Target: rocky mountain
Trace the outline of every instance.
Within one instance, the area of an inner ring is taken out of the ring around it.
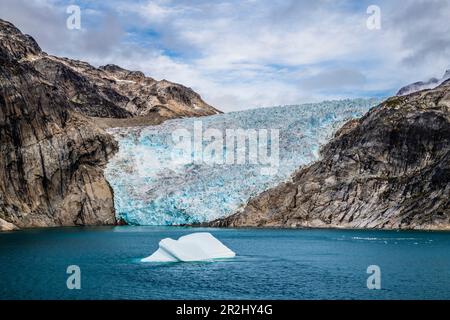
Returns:
[[[103,174],[103,170],[108,160],[117,150],[117,142],[98,126],[98,118],[94,121],[92,117],[106,117],[116,119],[135,119],[141,117],[144,123],[159,122],[167,118],[214,114],[219,112],[207,104],[191,89],[164,80],[159,81],[146,77],[141,73],[129,71],[113,65],[95,68],[84,62],[50,56],[42,51],[32,37],[23,34],[11,23],[0,20],[0,215],[0,231],[26,227],[109,224],[116,224],[114,208],[113,192]]]
[[[2,46],[6,47],[22,63],[26,63],[43,75],[48,82],[62,89],[76,111],[92,117],[113,118],[147,117],[151,123],[152,118],[165,119],[171,118],[204,116],[220,113],[219,111],[203,101],[199,95],[189,88],[166,80],[158,81],[146,76],[141,72],[127,70],[115,65],[107,65],[96,68],[85,62],[52,56],[42,51],[33,38],[23,34],[13,25],[0,19],[0,39]]]
[[[413,83],[403,87],[397,92],[396,96],[401,96],[413,93],[418,91],[435,88],[436,87],[445,81],[449,79],[450,79],[450,70],[446,70],[446,71],[441,79],[433,78],[432,78],[427,81],[421,81]]]
[[[433,229],[446,230],[450,229],[450,79],[434,89],[419,92],[404,96],[391,98],[372,109],[362,118],[348,122],[337,132],[335,137],[322,149],[321,160],[298,170],[290,180],[267,191],[252,199],[240,210],[227,218],[214,221],[209,225],[232,227],[324,227],[347,228],[412,229]]]

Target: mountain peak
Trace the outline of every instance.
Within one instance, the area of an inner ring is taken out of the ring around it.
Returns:
[[[154,124],[171,118],[204,116],[216,114],[221,112],[208,104],[195,92],[191,89],[176,83],[165,81],[157,81],[140,71],[131,71],[114,64],[109,64],[96,68],[87,62],[47,55],[32,37],[24,34],[10,22],[0,20],[0,52],[7,60],[15,60],[21,63],[27,63],[36,70],[51,84],[62,89],[75,110],[87,116],[105,118],[123,118],[146,117],[144,124]],[[116,121],[110,125],[116,125]]]
[[[33,37],[29,35],[21,33],[21,31],[11,23],[7,21],[0,19],[0,37],[1,47],[5,50],[4,54],[14,58],[19,59],[25,58],[31,55],[38,55],[43,53],[41,49]]]
[[[438,86],[443,83],[450,78],[450,69],[447,69],[442,78],[440,78],[442,79],[432,78],[426,81],[418,81],[403,87],[397,92],[396,96],[402,96],[410,94],[418,91],[436,88]]]

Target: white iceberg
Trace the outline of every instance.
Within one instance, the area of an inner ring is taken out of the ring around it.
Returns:
[[[183,236],[176,240],[169,238],[162,239],[159,243],[159,249],[150,256],[141,260],[143,262],[185,262],[200,261],[223,258],[234,258],[236,254],[208,232],[204,232],[202,233],[195,233]]]

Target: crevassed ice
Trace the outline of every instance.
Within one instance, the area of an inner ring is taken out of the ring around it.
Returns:
[[[130,224],[139,225],[177,225],[209,221],[231,214],[253,196],[288,179],[295,170],[302,166],[318,159],[320,148],[345,121],[362,116],[369,109],[379,103],[380,99],[354,99],[299,105],[257,109],[198,118],[170,120],[159,126],[109,129],[119,142],[119,151],[108,164],[105,173],[114,191],[116,214]],[[215,164],[183,164],[172,159],[173,146],[172,131],[182,128],[193,131],[195,121],[202,121],[203,129],[213,128],[221,130],[224,134],[226,129],[279,129],[280,135],[279,147],[280,151],[279,167],[274,175],[261,175],[261,166],[248,164],[237,165]]]

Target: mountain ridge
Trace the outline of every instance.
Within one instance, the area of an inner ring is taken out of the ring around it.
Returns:
[[[19,29],[9,22],[0,19],[0,41],[20,63],[29,63],[33,68],[42,73],[51,84],[61,87],[72,102],[75,110],[88,116],[104,118],[127,118],[147,116],[150,123],[152,116],[162,120],[180,117],[193,117],[217,114],[221,112],[203,101],[201,97],[191,89],[182,85],[165,80],[158,81],[150,77],[146,77],[143,72],[127,70],[121,67],[112,64],[101,66],[97,68],[86,62],[47,54],[39,46],[32,36],[21,34]]]
[[[405,86],[400,89],[396,94],[396,96],[401,96],[413,93],[419,91],[423,90],[432,89],[450,79],[450,69],[447,69],[441,79],[433,78],[432,78],[426,81],[419,81]]]

